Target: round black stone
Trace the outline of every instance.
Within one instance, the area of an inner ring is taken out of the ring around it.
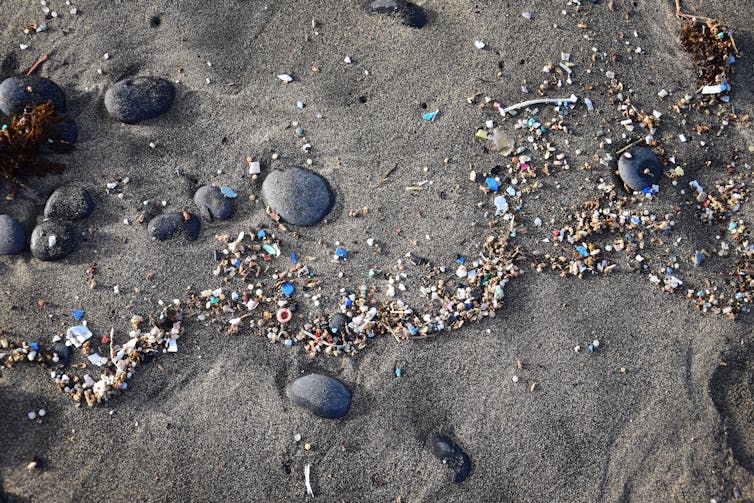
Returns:
[[[59,260],[71,254],[77,247],[79,240],[79,232],[71,223],[57,220],[49,220],[41,223],[35,227],[32,233],[30,243],[30,248],[33,256],[40,260],[49,261]]]
[[[14,255],[23,251],[26,247],[26,235],[21,225],[9,215],[0,215],[0,255]]]
[[[619,174],[624,183],[631,189],[635,191],[641,191],[653,185],[659,185],[662,174],[662,165],[660,160],[650,149],[643,147],[633,147],[621,156],[618,162]]]
[[[144,121],[161,115],[168,111],[172,105],[175,95],[175,89],[172,83],[164,79],[155,77],[134,77],[117,82],[106,91],[105,98],[105,106],[111,116],[125,123],[132,124]]]
[[[340,313],[337,313],[330,318],[329,326],[332,333],[340,335],[347,331],[347,326],[349,322],[349,318],[344,314]]]
[[[334,419],[345,416],[350,408],[352,397],[350,390],[340,381],[329,376],[318,374],[310,374],[301,377],[289,384],[286,390],[286,394],[292,403],[305,408],[314,414],[325,418]]]
[[[402,0],[368,0],[365,4],[365,8],[367,12],[385,15],[395,15],[399,17],[404,25],[414,28],[422,28],[426,23],[426,15],[422,8],[413,3]]]
[[[57,84],[47,78],[25,76],[6,78],[0,85],[0,109],[5,114],[10,116],[22,112],[26,106],[33,106],[46,103],[51,100],[56,111],[65,111],[65,97],[63,92]]]
[[[62,342],[56,342],[52,347],[52,352],[58,355],[58,363],[64,367],[67,367],[70,361],[72,354],[71,348]]]
[[[200,219],[192,214],[188,214],[189,218],[187,220],[182,213],[167,213],[154,217],[148,224],[148,231],[151,236],[159,240],[168,240],[182,235],[190,240],[194,240],[198,239],[201,227]]]
[[[52,218],[64,220],[73,221],[85,218],[91,215],[94,205],[91,195],[83,187],[69,186],[63,186],[54,191],[47,201],[44,211],[45,218]]]
[[[446,436],[441,434],[433,434],[428,439],[427,443],[432,453],[446,465],[455,471],[454,477],[454,481],[460,484],[466,479],[471,471],[471,462],[469,457],[453,440]]]
[[[211,219],[225,220],[229,218],[233,215],[234,211],[233,205],[231,199],[225,196],[219,187],[215,186],[203,186],[198,189],[194,195],[194,201],[198,208],[201,216],[207,220],[213,220]]]
[[[296,225],[308,226],[317,224],[332,210],[334,203],[334,195],[327,181],[319,175],[297,167],[283,171],[277,170],[271,172],[265,179],[262,185],[262,195],[267,205],[289,223]]]

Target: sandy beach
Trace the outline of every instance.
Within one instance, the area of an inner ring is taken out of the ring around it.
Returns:
[[[25,74],[43,54],[48,56],[32,75],[53,80],[66,96],[65,112],[79,130],[71,152],[42,154],[65,167],[59,174],[23,179],[28,192],[0,198],[0,212],[20,222],[29,240],[50,195],[61,186],[84,188],[94,201],[91,215],[72,223],[81,236],[74,251],[58,261],[39,260],[29,250],[0,257],[0,501],[307,501],[306,468],[315,501],[754,502],[754,346],[752,316],[754,261],[752,183],[754,140],[749,118],[754,106],[754,4],[745,0],[683,2],[684,12],[727,22],[720,41],[736,40],[729,92],[703,95],[698,66],[679,39],[684,24],[672,0],[418,1],[427,23],[422,28],[408,27],[401,16],[369,11],[362,2],[233,0],[228,2],[99,2],[3,0],[0,6],[0,81]],[[64,373],[95,378],[118,362],[97,366],[86,351],[110,358],[134,336],[133,316],[180,337],[139,361],[126,387],[91,405],[56,384]],[[268,175],[296,167],[322,176],[335,203],[316,226],[292,225],[262,192]],[[140,76],[160,77],[174,84],[175,96],[167,113],[135,124],[120,122],[105,107],[105,94],[117,81]],[[314,373],[335,377],[353,394],[349,412],[339,419],[325,419],[293,403],[285,391],[294,379]],[[623,150],[631,144],[651,148],[663,165],[656,189],[627,191],[616,172]],[[202,222],[198,238],[153,239],[147,223],[167,212],[193,214]],[[436,432],[450,437],[471,461],[471,473],[460,484],[426,444]],[[222,256],[242,231],[261,267],[248,277],[226,272]],[[84,349],[73,346],[70,368],[42,361],[51,345],[85,322],[92,336]],[[234,210],[229,219],[204,219],[193,195],[204,185],[221,186]],[[239,294],[267,291],[258,308],[235,312]],[[357,321],[340,333],[326,331],[335,312]],[[500,114],[505,107],[542,98],[560,100]],[[356,327],[371,306],[379,313],[361,334]],[[275,323],[281,309],[289,309],[291,322]],[[31,342],[43,348],[30,359]]]

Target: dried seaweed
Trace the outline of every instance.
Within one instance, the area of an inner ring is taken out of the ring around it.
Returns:
[[[0,182],[5,181],[11,188],[11,193],[6,197],[13,199],[18,188],[23,187],[22,179],[31,176],[44,176],[48,174],[61,172],[63,168],[61,164],[50,161],[43,157],[44,149],[48,144],[50,136],[55,132],[56,125],[61,119],[51,101],[25,110],[20,114],[13,116],[9,124],[3,124],[0,130]]]
[[[680,37],[682,46],[691,53],[697,68],[697,73],[700,85],[712,85],[729,83],[732,70],[730,63],[735,47],[731,34],[727,27],[719,21],[709,19],[705,22],[699,22],[689,21],[683,26]]]

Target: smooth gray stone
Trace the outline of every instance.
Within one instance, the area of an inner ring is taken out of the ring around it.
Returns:
[[[220,187],[214,186],[203,186],[198,189],[194,195],[194,201],[198,208],[201,216],[205,219],[211,221],[212,219],[225,220],[231,218],[234,212],[234,208],[231,199],[225,196],[221,191]]]
[[[271,172],[265,179],[262,185],[262,195],[267,205],[276,212],[287,222],[295,225],[310,226],[318,223],[327,216],[334,206],[334,195],[326,179],[319,175],[301,168],[296,167],[284,171],[276,170]]]
[[[427,23],[426,15],[422,8],[413,3],[402,0],[366,0],[364,7],[368,13],[372,13],[386,15],[395,15],[399,17],[404,25],[414,28],[421,28]]]
[[[38,259],[46,261],[52,261],[61,259],[71,254],[77,247],[79,240],[79,232],[71,223],[57,220],[49,220],[38,224],[34,229],[31,236],[30,248],[33,256]],[[55,237],[55,243],[51,245],[50,240],[51,235]]]
[[[114,84],[108,89],[105,95],[105,106],[109,114],[120,121],[129,124],[133,124],[154,118],[167,112],[171,107],[175,97],[175,88],[172,83],[162,78],[145,76],[125,79]]]
[[[624,183],[631,189],[635,191],[641,191],[653,185],[659,185],[662,177],[662,164],[658,157],[649,149],[645,147],[633,147],[626,152],[631,156],[627,157],[625,152],[618,161],[619,174]]]
[[[428,439],[427,444],[433,454],[442,461],[443,464],[455,471],[454,478],[454,482],[461,484],[467,478],[471,471],[471,462],[469,457],[453,440],[446,436],[441,434],[433,434]]]
[[[189,214],[189,220],[185,219],[182,213],[168,213],[155,216],[148,224],[148,231],[151,236],[159,240],[168,240],[179,236],[183,236],[192,241],[198,239],[201,227],[200,219],[193,214]]]
[[[19,76],[5,79],[0,85],[0,111],[9,116],[22,112],[26,106],[43,104],[51,100],[56,110],[60,112],[65,111],[65,97],[63,92],[57,84],[47,78],[28,76]]]
[[[53,218],[71,221],[79,220],[90,216],[94,208],[94,204],[91,195],[84,188],[75,186],[62,186],[55,190],[48,199],[44,211],[45,218]]]
[[[350,390],[340,381],[332,377],[319,374],[310,374],[298,378],[287,386],[286,393],[291,402],[307,409],[314,414],[325,418],[334,419],[345,416],[350,408],[352,397]]]
[[[347,330],[347,326],[350,320],[345,314],[337,313],[330,318],[329,326],[331,330],[334,334],[339,335],[344,334]]]
[[[26,235],[21,225],[15,219],[8,215],[0,215],[0,255],[14,255],[22,252],[26,247]]]

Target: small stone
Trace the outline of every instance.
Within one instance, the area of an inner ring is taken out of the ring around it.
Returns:
[[[22,112],[25,107],[47,103],[50,100],[57,111],[65,111],[65,96],[59,86],[49,79],[38,77],[21,76],[6,78],[0,85],[0,111],[9,116]]]
[[[15,219],[8,215],[0,215],[0,255],[14,255],[22,252],[26,247],[26,235],[21,225]]]
[[[188,218],[185,218],[183,213],[166,213],[157,216],[150,220],[148,227],[148,231],[151,236],[161,241],[171,239],[181,235],[192,241],[198,239],[201,227],[200,219],[193,214],[187,213]]]
[[[61,259],[71,254],[77,247],[79,240],[79,232],[71,223],[58,220],[49,220],[41,223],[34,228],[31,237],[30,247],[32,255],[39,260],[48,261],[53,261]]]
[[[340,381],[329,376],[318,374],[308,374],[297,379],[287,386],[286,393],[291,402],[307,409],[314,414],[325,418],[334,419],[345,416],[350,408],[352,397],[350,390]]]
[[[427,444],[433,454],[442,461],[442,463],[448,466],[455,471],[454,481],[460,484],[467,478],[471,470],[471,462],[468,456],[455,442],[445,435],[439,434],[433,434],[428,439]]]
[[[262,185],[262,194],[268,206],[287,222],[295,225],[310,226],[319,223],[331,211],[334,204],[334,195],[327,181],[319,175],[301,168],[296,167],[284,171],[276,170],[271,172],[265,179]]]
[[[57,354],[58,359],[57,363],[63,367],[67,367],[70,361],[72,354],[72,352],[69,346],[62,342],[56,342],[52,348],[53,354]]]
[[[167,112],[171,107],[175,97],[175,89],[172,83],[164,79],[155,77],[134,77],[117,82],[106,91],[105,98],[105,106],[111,116],[126,124],[133,124],[154,118]]]
[[[346,332],[349,319],[345,314],[337,313],[330,318],[329,325],[330,329],[333,334],[341,334]]]
[[[624,183],[631,189],[635,191],[642,191],[654,185],[659,185],[662,175],[662,167],[661,162],[657,156],[649,149],[645,147],[634,147],[621,156],[618,162],[619,174]]]
[[[233,215],[234,211],[233,205],[231,199],[227,197],[222,192],[220,188],[216,186],[203,186],[198,189],[194,196],[194,201],[198,208],[201,216],[206,220],[210,221],[213,219],[224,220],[228,219]]]
[[[47,201],[44,211],[45,218],[51,218],[72,221],[79,220],[90,216],[94,208],[94,204],[91,195],[84,188],[75,186],[63,186],[54,191]]]
[[[422,28],[426,23],[426,16],[422,8],[413,3],[402,0],[368,0],[365,5],[367,12],[372,13],[391,16],[395,15],[399,17],[404,25],[414,28]]]

